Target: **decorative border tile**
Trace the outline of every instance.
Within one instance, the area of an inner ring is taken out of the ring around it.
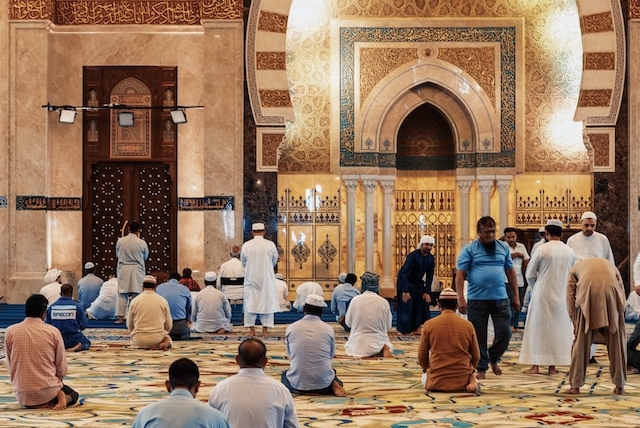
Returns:
[[[8,198],[5,196],[0,196],[0,208],[8,208]]]
[[[21,211],[31,210],[42,211],[82,211],[82,198],[78,197],[57,197],[35,196],[16,196],[16,210]]]
[[[593,172],[615,172],[615,128],[611,127],[604,127],[595,129],[587,128],[584,130],[584,134],[592,151],[591,156],[593,160]]]
[[[256,170],[260,172],[278,172],[278,149],[285,135],[285,128],[273,127],[267,128],[263,127],[261,128],[257,128],[256,140]]]
[[[178,200],[178,210],[183,211],[234,211],[235,205],[235,201],[234,196],[204,196],[206,197],[180,198]]]

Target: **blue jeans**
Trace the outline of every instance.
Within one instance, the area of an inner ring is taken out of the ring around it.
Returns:
[[[511,317],[510,303],[509,299],[504,299],[500,300],[468,300],[467,305],[467,310],[468,320],[473,324],[478,340],[480,352],[480,360],[476,368],[478,372],[486,372],[490,363],[499,363],[503,354],[507,350],[511,336],[511,329],[510,325]],[[493,342],[491,346],[487,348],[487,332],[489,315],[493,321],[495,334]]]

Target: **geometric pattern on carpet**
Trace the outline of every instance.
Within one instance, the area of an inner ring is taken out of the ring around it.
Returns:
[[[578,397],[559,393],[568,387],[568,367],[560,365],[558,375],[526,375],[521,372],[528,367],[517,363],[522,334],[515,333],[502,363],[503,376],[495,376],[489,371],[479,394],[426,392],[420,384],[421,371],[417,363],[417,346],[419,337],[403,337],[394,330],[391,334],[395,349],[392,359],[362,359],[345,356],[344,345],[347,334],[335,323],[337,346],[334,366],[347,391],[347,397],[319,396],[294,396],[300,426],[320,428],[341,426],[356,427],[520,427],[549,426],[640,427],[640,413],[634,396],[639,392],[636,386],[639,375],[630,375],[625,389],[627,395],[617,396],[611,393],[614,386],[610,381],[606,349],[600,344],[595,355],[599,363],[588,367],[586,383]],[[79,405],[61,411],[23,409],[15,401],[4,361],[4,329],[0,331],[0,427],[101,427],[130,426],[139,409],[167,396],[164,385],[169,364],[179,357],[192,358],[199,366],[202,384],[197,398],[205,403],[214,385],[239,370],[234,360],[238,344],[247,336],[242,327],[227,335],[194,335],[195,339],[175,343],[169,351],[153,351],[130,348],[126,329],[89,329],[85,331],[93,342],[89,351],[67,354],[69,369],[65,382],[80,393]],[[277,325],[266,340],[269,360],[266,372],[277,380],[288,365],[283,338],[286,325]]]

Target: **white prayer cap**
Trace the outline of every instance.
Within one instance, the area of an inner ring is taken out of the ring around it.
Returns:
[[[265,226],[264,223],[253,223],[252,226],[252,231],[263,231],[265,230]]]
[[[45,283],[50,283],[56,281],[58,277],[62,274],[62,270],[56,268],[52,268],[45,274],[44,279]]]
[[[443,289],[440,293],[439,298],[441,300],[449,300],[447,299],[453,300],[457,300],[458,296],[457,297],[457,292],[455,291],[451,288],[448,287]]]
[[[544,227],[540,227],[538,231],[538,232],[543,233],[545,232],[545,228]]]
[[[215,282],[217,278],[217,276],[216,272],[212,271],[207,271],[204,276],[204,280],[208,282]]]
[[[587,211],[583,213],[581,217],[581,220],[590,219],[597,220],[597,216],[593,212],[589,211]]]
[[[146,275],[143,279],[143,284],[157,284],[157,280],[155,276],[151,275]]]
[[[429,235],[423,235],[420,240],[420,243],[421,245],[426,243],[427,244],[435,244],[435,241],[433,237]]]
[[[325,301],[323,297],[315,294],[311,294],[307,296],[305,300],[305,304],[317,307],[321,307],[322,308],[327,306]]]
[[[549,219],[547,222],[547,226],[557,226],[561,228],[563,227],[563,225],[561,221],[557,219]]]
[[[282,273],[276,273],[275,276],[275,278],[280,280],[284,280],[284,277]]]
[[[341,272],[338,276],[338,280],[341,284],[345,283],[346,277],[347,277],[347,273],[345,272]]]
[[[85,262],[84,269],[87,270],[95,268],[95,264],[92,262],[87,262],[86,264]]]

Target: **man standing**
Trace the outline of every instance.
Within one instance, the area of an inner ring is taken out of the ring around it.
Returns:
[[[589,350],[592,342],[602,343],[606,345],[610,363],[609,370],[614,387],[613,394],[623,394],[626,380],[626,336],[624,316],[625,296],[624,284],[617,268],[610,262],[602,258],[583,259],[576,263],[571,270],[568,278],[566,296],[569,315],[573,322],[575,336],[571,352],[571,366],[569,372],[570,389],[565,392],[571,394],[579,394],[579,388],[584,385],[586,370],[589,360]]]
[[[476,366],[480,358],[480,352],[476,335],[473,325],[468,321],[458,316],[455,312],[457,308],[457,294],[453,289],[447,288],[441,291],[438,303],[442,313],[433,319],[427,321],[424,325],[418,350],[418,360],[421,367],[426,376],[425,389],[431,391],[457,392],[464,391],[472,393],[478,391],[478,382],[474,374]]]
[[[510,304],[504,282],[505,273],[514,296],[512,304],[519,312],[520,306],[516,275],[509,249],[506,243],[496,240],[496,221],[488,215],[479,219],[477,223],[478,238],[463,248],[458,256],[455,282],[459,305],[458,310],[463,314],[468,314],[469,321],[474,325],[481,353],[481,357],[477,367],[477,379],[484,379],[489,365],[496,376],[502,374],[499,364],[502,356],[508,347],[511,334],[510,321],[511,317]],[[488,316],[493,320],[495,333],[492,345],[487,349]],[[468,303],[464,294],[465,279],[467,283],[467,291]]]
[[[243,297],[244,315],[244,326],[249,327],[251,336],[255,336],[255,322],[259,316],[262,327],[262,337],[267,336],[268,328],[274,326],[274,313],[279,310],[279,306],[276,291],[274,268],[278,260],[278,252],[275,244],[265,238],[265,223],[253,223],[252,228],[253,239],[246,242],[242,247],[240,259],[244,268],[244,293]]]
[[[82,332],[88,325],[88,319],[81,304],[72,299],[73,290],[73,286],[69,284],[62,284],[61,289],[60,298],[48,307],[45,322],[55,327],[61,332],[66,350],[71,351],[79,351],[89,349],[91,342]]]
[[[145,273],[145,262],[149,255],[149,250],[145,241],[140,238],[141,228],[138,222],[132,221],[129,225],[129,235],[119,238],[116,244],[117,270],[117,275],[119,287],[119,291],[125,302],[125,307],[123,311],[122,304],[118,306],[118,317],[117,323],[123,323],[126,315],[126,310],[131,300],[141,292],[141,287]]]
[[[352,298],[360,294],[360,291],[355,286],[358,277],[352,273],[344,274],[344,278],[338,286],[334,290],[332,294],[331,305],[331,312],[336,315],[336,321],[347,331],[351,331],[346,325],[344,321],[348,306]]]
[[[133,346],[143,348],[155,350],[165,350],[171,347],[171,343],[170,332],[173,324],[169,305],[166,299],[155,292],[156,284],[156,278],[152,276],[148,275],[143,278],[143,292],[133,299],[130,306],[130,313],[126,320],[127,328],[129,329]]]
[[[133,428],[173,427],[229,428],[228,423],[219,411],[197,400],[196,397],[201,383],[199,379],[199,370],[197,366],[191,359],[182,358],[173,362],[169,368],[169,379],[165,382],[166,390],[170,393],[169,397],[142,409],[137,415],[133,423]]]
[[[530,257],[523,243],[517,242],[517,231],[512,226],[504,229],[504,238],[506,243],[508,244],[517,278],[519,299],[522,303],[525,293],[525,288],[524,273],[526,270]],[[511,311],[511,326],[513,330],[517,330],[519,323],[519,311],[516,311],[512,306]],[[511,293],[511,289],[507,284],[507,293],[510,299],[512,299]]]
[[[9,326],[6,331],[5,341],[7,370],[10,375],[13,390],[19,403],[29,408],[52,408],[56,410],[63,409],[76,403],[78,399],[78,393],[62,382],[68,369],[64,344],[60,331],[54,327],[44,323],[48,304],[47,298],[40,294],[33,294],[27,300],[25,306],[25,318],[22,322]]]
[[[221,334],[232,331],[231,317],[232,313],[230,303],[223,293],[215,287],[217,275],[212,271],[207,271],[204,277],[205,288],[196,294],[193,303],[193,322],[192,331]]]
[[[333,329],[320,318],[326,304],[323,297],[313,294],[309,294],[305,301],[303,318],[289,325],[286,330],[285,347],[290,359],[290,368],[282,373],[281,379],[283,384],[293,393],[345,396],[345,391],[332,366],[332,360],[335,354],[335,335]]]
[[[547,243],[537,251],[529,264],[526,273],[527,280],[536,283],[531,296],[531,308],[528,313],[527,322],[523,337],[519,362],[532,365],[524,374],[539,374],[539,365],[549,365],[549,374],[557,374],[556,365],[569,365],[571,361],[571,343],[573,339],[573,330],[570,319],[567,315],[566,300],[566,283],[569,271],[577,259],[572,249],[561,241],[562,231],[562,221],[554,219],[549,219],[546,226],[546,235]]]
[[[84,267],[86,275],[78,281],[78,301],[85,310],[90,307],[91,303],[96,300],[100,292],[100,289],[104,281],[94,274],[95,266],[94,262],[86,262]]]
[[[239,300],[243,300],[244,268],[240,258],[241,248],[235,244],[229,253],[231,258],[220,266],[217,283],[218,287],[230,301]]]
[[[63,271],[56,268],[51,268],[45,275],[43,280],[47,283],[40,290],[40,294],[44,295],[47,299],[50,305],[58,299],[60,295],[61,283],[61,275]]]
[[[288,428],[299,427],[294,401],[288,389],[281,383],[264,373],[264,368],[267,364],[266,347],[263,342],[255,338],[249,338],[242,341],[238,348],[238,352],[235,359],[240,368],[238,373],[218,383],[211,392],[208,401],[210,406],[220,411],[227,420],[232,428],[250,427],[255,428]]]
[[[396,295],[397,303],[397,330],[403,334],[417,334],[422,324],[431,317],[429,305],[431,301],[430,292],[433,279],[435,262],[431,252],[435,242],[434,238],[428,235],[423,235],[420,240],[419,248],[411,252],[407,257],[403,266],[398,274]]]
[[[174,272],[170,274],[168,281],[159,285],[156,290],[157,294],[165,298],[169,304],[173,326],[170,332],[170,336],[172,340],[189,340],[190,334],[192,307],[192,300],[191,293],[188,288],[181,284],[179,281],[181,277],[179,273]]]
[[[379,275],[371,272],[365,272],[361,277],[361,284],[362,294],[353,298],[350,303],[345,316],[345,323],[351,330],[345,348],[347,355],[358,357],[392,357],[393,347],[389,339],[388,332],[392,327],[392,314],[389,302],[379,295]]]

